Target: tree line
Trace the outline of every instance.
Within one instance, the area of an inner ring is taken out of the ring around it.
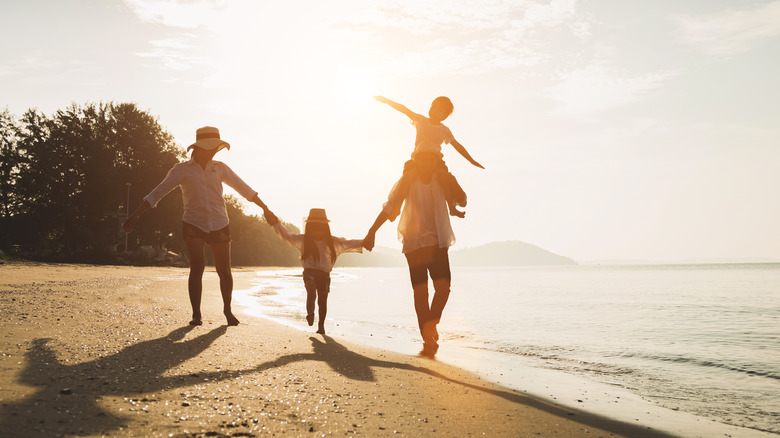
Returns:
[[[183,149],[177,146],[171,134],[163,129],[156,118],[131,103],[91,103],[83,105],[73,104],[48,116],[36,109],[29,109],[20,118],[6,110],[0,111],[0,248],[6,254],[21,254],[34,259],[69,262],[110,263],[150,263],[148,252],[185,254],[181,230],[182,204],[180,191],[176,190],[168,195],[137,224],[132,234],[127,235],[120,229],[130,206],[134,206],[162,180],[173,165],[186,159]],[[262,217],[245,214],[240,200],[230,196],[226,198],[233,240],[233,264],[248,266],[292,266],[298,264],[298,252],[280,241]]]

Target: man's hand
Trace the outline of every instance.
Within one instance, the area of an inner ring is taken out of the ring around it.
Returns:
[[[363,247],[369,251],[370,251],[374,248],[375,242],[375,234],[371,232],[369,232],[363,240]]]

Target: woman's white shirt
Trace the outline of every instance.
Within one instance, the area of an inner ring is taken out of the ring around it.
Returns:
[[[229,222],[223,196],[223,183],[227,184],[245,198],[250,201],[258,194],[225,164],[219,161],[211,160],[204,169],[191,159],[185,162],[176,164],[168,173],[161,183],[144,198],[153,208],[166,195],[176,187],[181,187],[184,208],[183,221],[193,225],[206,232],[216,231],[225,227]]]

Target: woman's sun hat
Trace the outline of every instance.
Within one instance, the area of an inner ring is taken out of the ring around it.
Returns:
[[[218,151],[224,148],[230,149],[230,144],[220,139],[219,129],[210,126],[206,126],[196,130],[196,142],[189,146],[187,150],[197,147],[209,151],[214,150]]]
[[[310,223],[321,223],[326,224],[330,222],[327,218],[325,209],[319,208],[311,208],[309,214],[309,215],[305,222]]]

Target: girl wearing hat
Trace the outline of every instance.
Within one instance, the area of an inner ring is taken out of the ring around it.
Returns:
[[[222,194],[222,183],[227,184],[248,200],[267,210],[256,192],[242,180],[224,163],[213,160],[214,155],[223,148],[230,149],[230,145],[220,139],[218,128],[203,127],[196,130],[196,142],[187,148],[192,151],[190,160],[174,165],[162,182],[148,194],[124,224],[124,230],[129,234],[141,215],[150,208],[155,207],[160,200],[176,187],[180,187],[184,206],[183,223],[183,234],[190,262],[190,269],[188,283],[189,296],[193,312],[190,325],[202,325],[202,319],[200,307],[202,294],[202,277],[205,267],[204,246],[208,244],[213,254],[215,265],[220,281],[220,288],[223,301],[223,311],[229,326],[239,325],[239,321],[232,313],[231,306],[233,283],[230,262],[230,234],[227,212]]]
[[[345,252],[357,252],[361,253],[364,245],[362,240],[349,240],[331,235],[325,210],[317,208],[312,208],[306,221],[304,234],[292,234],[266,207],[264,211],[266,219],[282,240],[290,246],[301,251],[304,285],[307,292],[306,308],[307,312],[306,319],[309,326],[313,326],[314,318],[315,298],[317,303],[319,320],[317,333],[325,334],[324,324],[327,312],[327,301],[330,285],[330,273],[339,255]]]

